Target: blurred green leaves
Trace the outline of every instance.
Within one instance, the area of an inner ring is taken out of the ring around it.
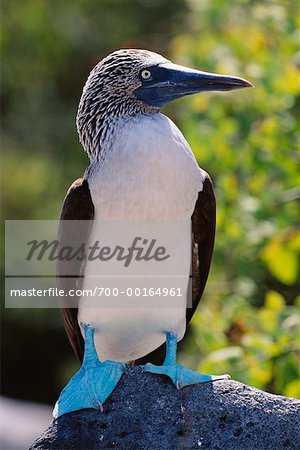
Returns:
[[[300,359],[299,346],[300,318],[295,299],[300,290],[299,275],[300,234],[299,229],[299,158],[297,136],[299,129],[299,68],[296,62],[297,48],[295,4],[284,0],[259,2],[237,0],[233,2],[204,1],[191,3],[194,13],[190,18],[190,31],[176,37],[171,45],[174,58],[181,63],[206,70],[245,77],[255,85],[255,89],[216,95],[199,95],[177,106],[183,109],[179,114],[182,129],[195,152],[201,166],[211,174],[215,184],[217,199],[217,235],[213,269],[208,284],[204,300],[193,322],[192,335],[183,345],[182,360],[198,367],[201,371],[211,373],[229,373],[236,379],[263,389],[288,395],[299,396],[298,371]]]
[[[300,239],[300,231],[293,230],[289,230],[289,232],[274,236],[267,244],[262,251],[261,256],[271,274],[281,282],[287,285],[292,285],[296,283],[299,272],[299,265]]]

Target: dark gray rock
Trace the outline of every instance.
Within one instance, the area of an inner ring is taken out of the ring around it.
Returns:
[[[105,403],[103,413],[90,409],[67,414],[52,422],[48,429],[33,443],[30,449],[49,450],[55,449],[64,450],[118,449],[123,450],[186,450],[198,449],[225,450],[263,450],[300,449],[300,401],[270,394],[234,381],[219,381],[186,387],[180,391],[165,377],[142,372],[139,367],[128,367],[117,388]]]

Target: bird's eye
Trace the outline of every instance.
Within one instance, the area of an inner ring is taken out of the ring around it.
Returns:
[[[150,71],[145,69],[146,70],[142,70],[140,76],[141,74],[141,78],[145,80],[150,79],[152,75]]]

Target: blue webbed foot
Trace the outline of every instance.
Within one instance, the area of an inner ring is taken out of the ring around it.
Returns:
[[[86,408],[90,408],[97,409],[102,411],[102,405],[115,388],[126,368],[126,364],[112,361],[108,361],[100,362],[98,358],[94,344],[94,329],[84,324],[85,346],[85,352],[82,365],[78,372],[74,375],[67,385],[62,391],[53,411],[53,416],[56,418],[64,414],[74,411]]]
[[[230,379],[230,375],[212,375],[202,374],[195,371],[184,368],[182,365],[166,366],[168,365],[158,366],[149,363],[144,366],[144,371],[153,373],[166,375],[171,378],[176,387],[179,389],[186,386],[210,381],[214,381],[224,379]]]
[[[167,352],[165,360],[162,366],[157,366],[149,363],[144,366],[144,371],[149,372],[156,374],[161,374],[170,377],[173,382],[178,389],[186,386],[204,382],[220,380],[225,379],[230,379],[230,375],[208,375],[199,373],[192,370],[186,369],[181,365],[176,365],[177,339],[175,335],[171,333],[167,333]]]

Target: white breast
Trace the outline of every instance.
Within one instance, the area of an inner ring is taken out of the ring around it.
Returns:
[[[160,114],[149,116],[139,116],[126,121],[120,121],[104,160],[92,163],[88,173],[88,182],[95,209],[95,220],[132,221],[185,221],[186,225],[182,234],[181,243],[190,255],[191,243],[190,221],[198,195],[201,190],[206,173],[199,168],[191,149],[179,130],[171,120]],[[183,297],[172,299],[172,308],[168,299],[163,299],[154,307],[150,297],[139,298],[139,308],[132,307],[136,299],[122,299],[122,306],[91,309],[85,307],[88,299],[81,297],[79,315],[79,323],[89,323],[96,328],[95,342],[99,358],[120,361],[127,361],[139,358],[161,345],[165,340],[165,331],[174,331],[180,340],[183,336],[185,329],[185,313],[190,267],[189,257],[182,270]],[[135,280],[137,286],[149,285],[149,280],[140,278]],[[101,230],[94,226],[92,233],[93,240],[101,235]],[[86,277],[83,288],[88,288],[96,282]],[[134,277],[135,273],[128,267],[125,275]],[[87,264],[86,275],[91,270]],[[107,306],[111,303],[108,297]]]

